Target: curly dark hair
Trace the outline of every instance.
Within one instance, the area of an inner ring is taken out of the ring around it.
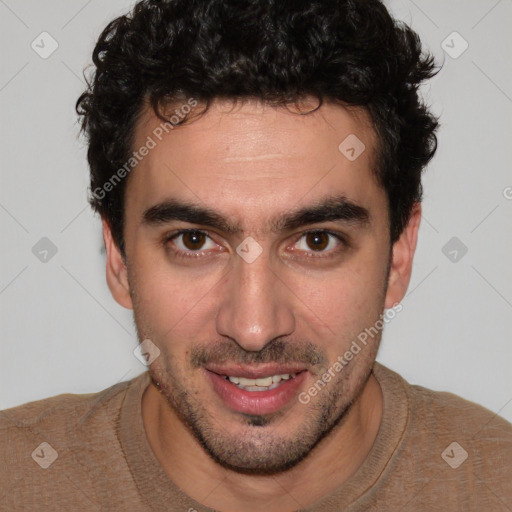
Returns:
[[[110,22],[99,37],[93,53],[94,72],[86,90],[77,101],[76,109],[88,139],[88,159],[91,177],[91,191],[102,188],[131,155],[135,127],[138,117],[148,102],[160,118],[165,119],[160,107],[178,97],[193,97],[204,105],[206,111],[211,100],[255,98],[276,105],[289,105],[307,97],[318,98],[318,107],[326,101],[364,108],[369,113],[379,141],[374,172],[388,199],[391,244],[397,240],[409,220],[414,203],[422,200],[421,172],[434,154],[437,146],[436,132],[438,122],[418,95],[419,84],[435,75],[437,71],[432,54],[423,52],[419,36],[406,25],[393,19],[380,0],[142,0],[130,12]],[[108,223],[121,253],[125,255],[123,231],[125,178],[102,197],[91,193],[89,200],[91,205]]]

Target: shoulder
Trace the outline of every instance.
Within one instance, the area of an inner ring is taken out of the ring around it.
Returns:
[[[481,405],[461,397],[453,393],[445,391],[437,391],[415,384],[411,384],[398,374],[377,362],[375,372],[379,381],[385,385],[392,383],[395,390],[399,389],[403,391],[408,400],[411,417],[411,421],[420,421],[425,428],[433,428],[437,432],[448,431],[472,436],[476,438],[491,434],[505,439],[512,440],[512,424],[495,412]]]
[[[102,406],[124,391],[131,381],[125,381],[95,393],[77,394],[66,393],[27,403],[0,411],[0,432],[5,432],[12,429],[19,430],[41,427],[45,425],[51,425],[53,431],[67,424],[71,420],[75,420],[93,408],[100,410]]]
[[[67,393],[27,403],[0,411],[0,437],[3,441],[0,445],[0,458],[9,463],[16,464],[39,446],[41,442],[64,449],[84,440],[92,446],[96,440],[100,444],[109,434],[110,427],[115,424],[127,390],[145,377],[144,373],[133,379],[116,384],[99,392],[84,394],[75,394]]]
[[[398,374],[379,364],[375,374],[381,385],[388,386],[394,391],[388,397],[405,400],[407,404],[407,423],[397,455],[408,462],[403,463],[412,474],[420,474],[435,481],[435,488],[441,492],[447,489],[471,503],[490,503],[497,498],[512,501],[512,424],[495,412],[450,392],[432,390],[422,386],[410,384]]]
[[[108,476],[117,481],[130,479],[123,462],[123,454],[118,432],[121,413],[128,404],[131,390],[137,390],[150,378],[146,372],[130,380],[116,384],[99,392],[84,394],[62,394],[0,411],[0,503],[12,505],[10,509],[23,510],[47,509],[55,500],[65,505],[73,503],[73,510],[81,510],[79,503],[86,507],[108,495]]]
[[[446,391],[436,391],[417,385],[408,385],[408,394],[410,398],[413,413],[427,425],[439,432],[452,432],[482,443],[486,440],[494,440],[512,443],[512,424],[495,412],[481,405]]]

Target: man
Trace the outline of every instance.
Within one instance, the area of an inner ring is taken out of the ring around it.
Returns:
[[[2,412],[2,507],[6,510],[121,510],[224,511],[509,510],[512,506],[512,425],[488,410],[456,396],[411,385],[375,360],[383,327],[397,312],[408,287],[421,215],[421,172],[435,152],[437,122],[417,96],[418,85],[435,73],[431,57],[422,53],[418,37],[407,27],[393,21],[380,1],[154,0],[137,3],[132,13],[108,24],[94,50],[95,76],[77,105],[89,143],[92,206],[101,214],[107,255],[106,277],[115,301],[132,310],[149,372],[93,395],[60,395]]]

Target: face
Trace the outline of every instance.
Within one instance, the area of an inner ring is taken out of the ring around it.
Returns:
[[[126,266],[112,240],[108,225],[104,224],[108,256],[107,278],[114,297],[125,307],[133,307],[140,341],[149,339],[161,351],[149,369],[171,414],[187,428],[215,461],[236,471],[271,474],[295,466],[343,419],[368,379],[380,339],[380,332],[361,346],[361,350],[337,372],[332,365],[347,352],[359,334],[377,322],[385,309],[401,299],[408,281],[417,225],[403,235],[390,258],[389,222],[386,195],[373,176],[375,136],[365,113],[325,103],[317,112],[303,115],[251,101],[236,106],[219,100],[202,116],[161,136],[161,142],[153,133],[161,122],[148,108],[137,124],[134,147],[140,148],[151,137],[156,143],[131,174],[126,187],[125,222]],[[354,161],[341,152],[337,147],[352,133],[367,147]],[[329,369],[331,378],[314,393],[307,392]]]

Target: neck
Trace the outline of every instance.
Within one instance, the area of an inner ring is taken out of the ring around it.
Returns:
[[[277,475],[266,476],[241,474],[224,468],[211,459],[190,432],[173,413],[152,382],[145,391],[142,400],[142,413],[144,426],[149,443],[158,461],[171,480],[191,498],[211,508],[228,512],[243,510],[247,512],[285,512],[305,508],[333,491],[351,477],[363,463],[375,441],[382,417],[382,394],[379,384],[372,373],[344,419],[343,423],[326,436],[304,460],[293,468]]]

